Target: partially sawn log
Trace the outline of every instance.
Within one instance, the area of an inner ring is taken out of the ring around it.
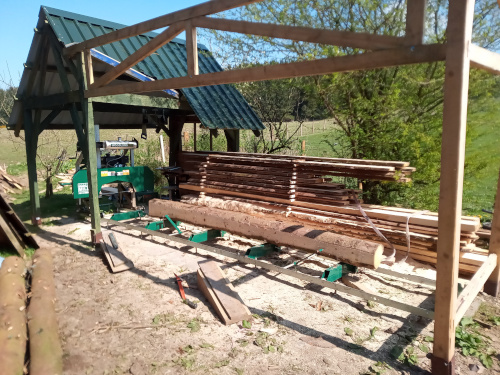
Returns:
[[[32,295],[30,301],[28,312],[28,322],[30,342],[30,364],[29,373],[33,375],[58,374],[62,374],[62,350],[58,330],[58,325],[55,310],[55,286],[53,272],[53,263],[51,253],[49,249],[40,249],[35,252],[33,259],[32,285],[31,289]]]
[[[268,218],[263,214],[258,216],[212,208],[196,206],[178,202],[155,199],[149,202],[149,215],[153,216],[162,217],[166,214],[173,218],[193,224],[219,230],[224,230],[236,235],[262,240],[280,246],[286,246],[311,252],[316,252],[323,248],[321,254],[353,265],[375,269],[380,265],[383,257],[383,246],[377,243],[349,237],[314,228],[307,227],[302,223],[289,220],[277,220]]]
[[[24,273],[25,269],[25,263],[23,259],[19,257],[11,256],[4,260],[0,269],[0,374],[14,374],[22,375],[24,366],[27,338],[26,315],[26,294]]]

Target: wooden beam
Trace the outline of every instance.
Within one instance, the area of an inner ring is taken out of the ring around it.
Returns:
[[[485,70],[491,73],[498,75],[500,74],[500,54],[495,52],[490,51],[486,49],[473,44],[471,44],[469,52],[471,62],[471,66],[476,68]]]
[[[187,74],[190,78],[199,74],[198,54],[197,35],[196,27],[193,26],[192,20],[188,20],[186,23],[186,40],[187,62],[187,68],[188,66]]]
[[[146,21],[114,31],[79,43],[66,48],[65,55],[72,56],[81,51],[93,48],[131,37],[146,33],[158,29],[172,25],[174,23],[187,20],[196,17],[204,16],[221,12],[254,3],[259,2],[264,0],[213,0],[178,11],[171,13]]]
[[[434,354],[432,362],[433,373],[440,374],[454,374],[455,332],[455,320],[458,280],[458,271],[460,240],[460,221],[462,210],[462,205],[465,147],[468,92],[470,62],[468,56],[468,52],[471,40],[474,5],[474,0],[455,0],[450,2],[448,18],[445,82],[444,88],[443,127],[442,138],[440,192],[437,256],[436,301],[435,314],[434,343]]]
[[[50,112],[40,124],[37,130],[38,130],[38,135],[40,135],[61,112],[63,110],[59,108],[60,109],[56,109]]]
[[[105,96],[95,97],[92,102],[96,103],[117,104],[122,105],[154,108],[169,109],[178,110],[178,100],[169,98],[132,94],[120,94],[122,95]]]
[[[423,43],[424,34],[425,30],[425,14],[426,10],[427,2],[426,0],[408,0],[407,4],[406,23],[406,33],[405,38],[408,45],[419,45]]]
[[[500,175],[499,177],[496,195],[493,217],[492,222],[491,233],[491,237],[489,243],[489,254],[497,254],[497,266],[491,275],[486,283],[484,291],[490,295],[497,297],[500,295]]]
[[[152,54],[161,47],[168,43],[183,31],[184,27],[181,23],[174,24],[144,45],[129,56],[118,65],[107,72],[96,80],[90,87],[95,88],[101,87],[109,83],[132,67]]]
[[[87,83],[87,87],[91,86],[94,82],[94,73],[92,60],[92,56],[90,50],[86,50],[82,53],[84,53],[85,63],[86,75]],[[102,78],[103,76],[99,77]]]
[[[482,289],[486,281],[492,273],[497,265],[498,258],[496,254],[490,254],[487,259],[475,274],[465,288],[460,294],[458,298],[457,305],[458,306],[455,317],[455,326],[457,326],[476,297],[477,295]]]
[[[401,37],[344,31],[315,29],[307,27],[289,26],[274,24],[261,23],[204,17],[200,17],[192,20],[194,26],[202,28],[268,37],[323,44],[372,50],[388,48],[392,48],[404,45],[405,39]]]
[[[205,86],[245,82],[328,74],[337,72],[341,72],[372,69],[401,65],[441,61],[445,59],[445,45],[438,44],[371,52],[362,54],[328,58],[324,59],[273,65],[203,74],[193,77],[184,77],[172,78],[148,82],[139,82],[120,84],[89,90],[84,94],[88,97],[157,91],[163,90],[167,87],[174,87],[178,89]]]
[[[30,97],[25,99],[24,102],[26,108],[33,109],[43,109],[62,108],[67,104],[77,102],[81,99],[78,91],[71,91],[69,92],[55,94],[39,97]]]

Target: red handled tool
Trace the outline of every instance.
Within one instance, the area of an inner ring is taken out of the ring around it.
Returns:
[[[184,303],[185,303],[190,307],[194,309],[198,308],[197,307],[197,304],[191,301],[187,300],[185,294],[184,289],[182,285],[182,280],[179,276],[174,273],[176,280],[178,284],[181,297],[182,298]]]

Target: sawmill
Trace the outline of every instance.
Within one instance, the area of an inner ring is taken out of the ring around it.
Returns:
[[[479,244],[484,237],[479,217],[462,216],[462,195],[469,68],[473,66],[496,74],[500,72],[500,55],[471,44],[473,0],[450,1],[448,41],[429,45],[424,37],[426,1],[408,0],[406,35],[392,36],[291,26],[263,24],[215,18],[209,15],[255,3],[260,0],[214,0],[131,26],[42,6],[32,43],[8,127],[17,136],[24,133],[28,170],[32,225],[43,224],[38,186],[36,151],[40,134],[47,129],[76,132],[78,154],[70,184],[79,211],[88,213],[91,245],[103,253],[112,272],[127,272],[135,266],[125,255],[128,244],[117,240],[114,234],[124,230],[145,245],[154,238],[233,260],[331,290],[371,301],[434,322],[433,374],[454,374],[454,331],[480,290],[496,298],[500,291],[500,210],[495,210],[489,250]],[[369,160],[286,154],[243,153],[240,149],[240,132],[249,131],[258,137],[267,127],[233,84],[436,62],[446,63],[439,213],[363,203],[363,181],[380,181],[397,184],[409,184],[416,169],[406,160]],[[217,30],[364,50],[359,54],[228,70],[224,70],[207,47],[197,42],[197,28]],[[198,288],[224,325],[250,320],[253,315],[215,261],[208,254],[197,270]],[[365,271],[432,288],[435,297],[432,309],[365,289],[352,282],[352,276]],[[136,154],[150,137],[167,136],[168,160],[155,169],[137,163]],[[212,137],[225,136],[227,151],[197,149],[196,138],[201,125]],[[403,271],[398,266],[412,260],[437,272],[435,279]],[[214,243],[215,239],[232,237],[254,241],[244,252]],[[274,259],[295,249],[302,253],[292,263],[284,265]],[[194,124],[194,147],[188,151],[182,136],[183,131]],[[299,266],[314,261],[323,268],[318,276],[301,271]],[[194,309],[198,304],[186,298],[181,278],[175,274],[183,302]],[[117,139],[101,139],[104,130],[124,131]],[[162,183],[158,184],[154,173],[163,175]],[[185,31],[186,40],[176,38]],[[152,31],[167,27],[159,34]]]

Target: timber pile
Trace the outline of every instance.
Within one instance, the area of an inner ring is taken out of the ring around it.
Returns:
[[[182,152],[179,158],[180,164],[186,174],[190,177],[188,182],[178,185],[182,189],[201,192],[201,194],[221,192],[230,195],[249,198],[253,195],[265,200],[280,203],[292,203],[304,206],[311,204],[344,206],[354,202],[354,195],[358,199],[359,191],[346,188],[344,184],[333,183],[331,176],[355,177],[364,179],[385,180],[404,182],[411,181],[407,176],[415,169],[406,162],[363,161],[347,159],[296,157],[256,154],[228,153],[194,153]]]
[[[183,202],[193,205],[205,206],[228,211],[244,212],[253,215],[265,215],[266,220],[281,220],[285,217],[299,222],[305,225],[351,237],[365,240],[383,245],[387,251],[391,247],[381,239],[363,217],[357,206],[325,206],[325,210],[316,210],[280,204],[265,202],[253,199],[245,199],[222,195],[201,197],[188,195],[183,197]],[[407,253],[406,222],[409,216],[410,255],[413,259],[426,263],[435,265],[437,257],[438,223],[438,216],[434,213],[420,213],[414,210],[370,205],[362,205],[363,209],[382,233],[392,244],[401,256]],[[462,274],[468,274],[476,272],[486,259],[488,251],[475,247],[474,242],[478,237],[475,232],[480,228],[479,219],[474,217],[462,217],[461,224],[461,243],[459,268]]]
[[[4,168],[0,167],[0,193],[14,193],[14,189],[23,189],[23,186],[15,179],[10,175],[7,173],[6,168]]]

